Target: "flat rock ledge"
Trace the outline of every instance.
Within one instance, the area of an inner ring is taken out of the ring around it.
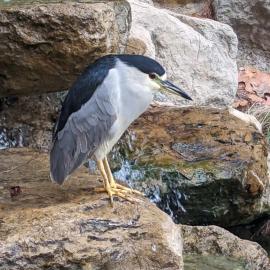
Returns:
[[[95,194],[92,187],[100,185],[96,176],[89,176],[87,170],[82,168],[62,187],[57,186],[49,181],[47,155],[22,148],[0,151],[0,158],[1,167],[0,178],[0,270],[35,269],[112,269],[116,270],[133,269],[163,269],[174,270],[183,269],[182,258],[182,245],[180,229],[170,218],[153,204],[142,198],[140,203],[133,204],[116,198],[113,209],[110,205],[106,194]]]

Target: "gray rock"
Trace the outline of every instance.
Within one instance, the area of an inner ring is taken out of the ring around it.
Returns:
[[[184,251],[185,267],[192,263],[193,267],[189,269],[217,269],[228,270],[237,269],[246,270],[244,269],[253,270],[266,270],[270,269],[270,262],[266,251],[257,243],[241,239],[221,228],[214,226],[185,226],[181,225],[184,244]]]
[[[232,27],[237,34],[239,39],[239,52],[238,61],[240,66],[251,65],[263,70],[268,71],[270,70],[270,19],[269,21],[270,13],[270,0],[254,0],[256,1],[242,0],[237,1],[231,0],[214,0],[213,5],[216,17],[218,21],[228,24]]]
[[[248,224],[230,227],[229,226],[228,230],[235,235],[236,235],[241,238],[259,243],[270,255],[270,215],[266,216],[256,220]]]
[[[130,14],[130,6],[125,0],[118,1],[76,1],[68,1],[62,2],[48,1],[44,3],[36,1],[32,2],[18,1],[13,4],[0,4],[0,11],[0,92],[0,96],[48,92],[66,90],[87,65],[97,58],[105,54],[123,52],[128,37],[131,19]]]
[[[128,47],[128,51],[136,52],[136,50],[149,56],[154,57],[164,65],[170,78],[191,95],[196,105],[210,105],[223,106],[232,103],[237,89],[237,67],[236,63],[237,45],[237,38],[231,28],[227,25],[210,20],[195,18],[177,14],[163,9],[159,9],[136,0],[130,0],[133,19],[130,38],[132,44]],[[168,98],[179,104],[185,104],[188,102],[178,99]]]

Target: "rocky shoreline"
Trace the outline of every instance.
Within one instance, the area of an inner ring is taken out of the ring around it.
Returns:
[[[267,119],[270,93],[269,61],[267,37],[261,44],[256,41],[267,35],[267,0],[251,3],[245,0],[233,5],[233,1],[153,1],[149,0],[109,1],[27,1],[19,3],[11,0],[0,5],[0,149],[0,269],[132,269],[178,269],[193,270],[236,269],[269,270],[270,234],[269,123]],[[110,207],[107,195],[94,193],[93,188],[100,185],[99,176],[83,167],[62,187],[52,184],[49,178],[48,161],[52,130],[68,87],[86,65],[104,54],[122,52],[143,54],[157,59],[166,67],[169,77],[193,96],[194,102],[189,104],[170,95],[158,94],[150,109],[133,123],[113,150],[110,159],[116,179],[145,193],[147,198],[141,198],[137,205],[116,198],[114,208]],[[266,111],[256,120],[251,112],[255,104]]]

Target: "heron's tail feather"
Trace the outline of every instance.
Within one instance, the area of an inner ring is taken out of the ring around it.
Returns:
[[[60,141],[59,138],[56,138],[50,153],[50,172],[51,180],[59,184],[62,184],[75,169],[82,165],[87,158],[88,152],[85,153],[81,152],[78,146],[78,143],[74,137],[70,132],[65,132],[65,136],[63,136]]]

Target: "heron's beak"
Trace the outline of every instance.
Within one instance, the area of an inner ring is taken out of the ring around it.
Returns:
[[[164,88],[164,89],[179,95],[186,99],[191,100],[193,99],[186,93],[178,87],[173,84],[167,80],[163,81],[162,79],[160,82],[162,88]]]

